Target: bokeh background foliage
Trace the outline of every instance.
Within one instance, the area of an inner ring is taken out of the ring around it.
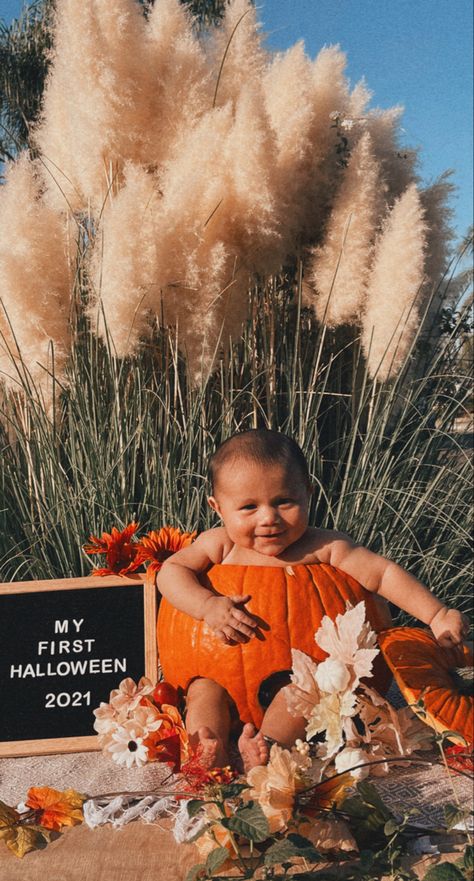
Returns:
[[[450,228],[450,182],[446,177],[425,190],[419,185],[414,152],[400,153],[397,112],[370,110],[362,85],[350,91],[344,81],[342,52],[331,48],[311,63],[297,47],[276,58],[263,52],[252,6],[243,0],[225,4],[200,3],[194,23],[179,16],[179,2],[160,0],[144,10],[158,42],[163,21],[168,21],[170,41],[195,59],[205,96],[220,94],[217,108],[209,103],[162,147],[161,157],[133,153],[137,141],[104,140],[99,163],[85,172],[72,162],[66,174],[77,204],[66,204],[44,168],[51,168],[50,147],[66,138],[49,99],[66,70],[54,40],[59,26],[64,41],[85,38],[68,29],[69,0],[58,0],[58,26],[51,3],[35,3],[20,24],[3,31],[0,52],[11,54],[1,86],[2,154],[9,162],[0,198],[0,266],[3,387],[0,414],[0,578],[21,580],[76,575],[90,571],[80,547],[89,535],[137,519],[144,529],[173,524],[189,530],[213,523],[207,504],[207,459],[216,445],[233,431],[267,424],[293,435],[306,452],[314,482],[311,522],[340,529],[408,567],[439,594],[468,608],[470,464],[466,440],[472,408],[470,377],[470,273],[458,269],[471,247],[469,236],[455,249]],[[222,198],[212,190],[213,170],[198,152],[189,171],[180,166],[184,192],[194,180],[196,201],[173,213],[179,243],[165,251],[176,273],[168,278],[156,255],[163,254],[162,232],[173,211],[174,156],[207,125],[209,113],[218,127],[226,120],[225,149],[259,133],[263,149],[239,159],[237,150],[225,156]],[[297,64],[305,84],[306,119],[283,131],[286,101],[294,104],[294,94],[279,96],[286,75]],[[237,71],[244,56],[245,78],[224,83],[222,61]],[[165,64],[161,80],[168,105],[177,86]],[[79,148],[104,136],[91,117]],[[191,267],[187,247],[197,230],[203,244]],[[148,277],[136,276],[135,255],[150,268]],[[211,199],[215,199],[217,221],[210,232]],[[115,108],[115,125],[131,107]],[[103,2],[109,21],[117,6]],[[48,67],[46,98],[41,102]]]

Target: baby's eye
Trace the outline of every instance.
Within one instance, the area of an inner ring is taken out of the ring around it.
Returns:
[[[293,499],[289,498],[282,498],[277,500],[277,503],[279,506],[291,504],[293,503]]]
[[[256,507],[256,505],[251,503],[248,504],[243,506],[242,506],[240,510],[254,510]]]

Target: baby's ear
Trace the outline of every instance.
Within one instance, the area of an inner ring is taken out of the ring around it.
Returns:
[[[217,500],[213,496],[209,496],[207,499],[208,505],[221,517],[219,507]]]

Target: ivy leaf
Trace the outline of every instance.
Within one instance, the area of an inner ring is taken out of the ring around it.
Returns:
[[[425,876],[425,881],[465,881],[465,876],[454,864],[445,862],[432,867],[428,871]]]
[[[229,851],[224,847],[218,847],[210,852],[207,858],[206,864],[205,866],[207,874],[210,876],[224,864],[229,857]]]
[[[187,807],[188,817],[192,818],[196,816],[202,808],[204,804],[204,801],[199,799],[193,799],[188,802]]]
[[[240,807],[232,817],[221,819],[221,824],[232,831],[244,837],[253,842],[263,842],[269,837],[270,833],[267,819],[261,807],[256,801],[249,806]]]

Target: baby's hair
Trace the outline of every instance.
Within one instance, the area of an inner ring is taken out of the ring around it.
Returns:
[[[240,459],[250,461],[265,466],[278,464],[288,469],[297,467],[305,484],[310,488],[311,482],[307,463],[304,455],[298,444],[291,438],[279,432],[268,429],[253,429],[235,434],[222,443],[212,456],[209,463],[209,478],[213,494],[218,480],[219,472],[224,465],[232,464]]]

